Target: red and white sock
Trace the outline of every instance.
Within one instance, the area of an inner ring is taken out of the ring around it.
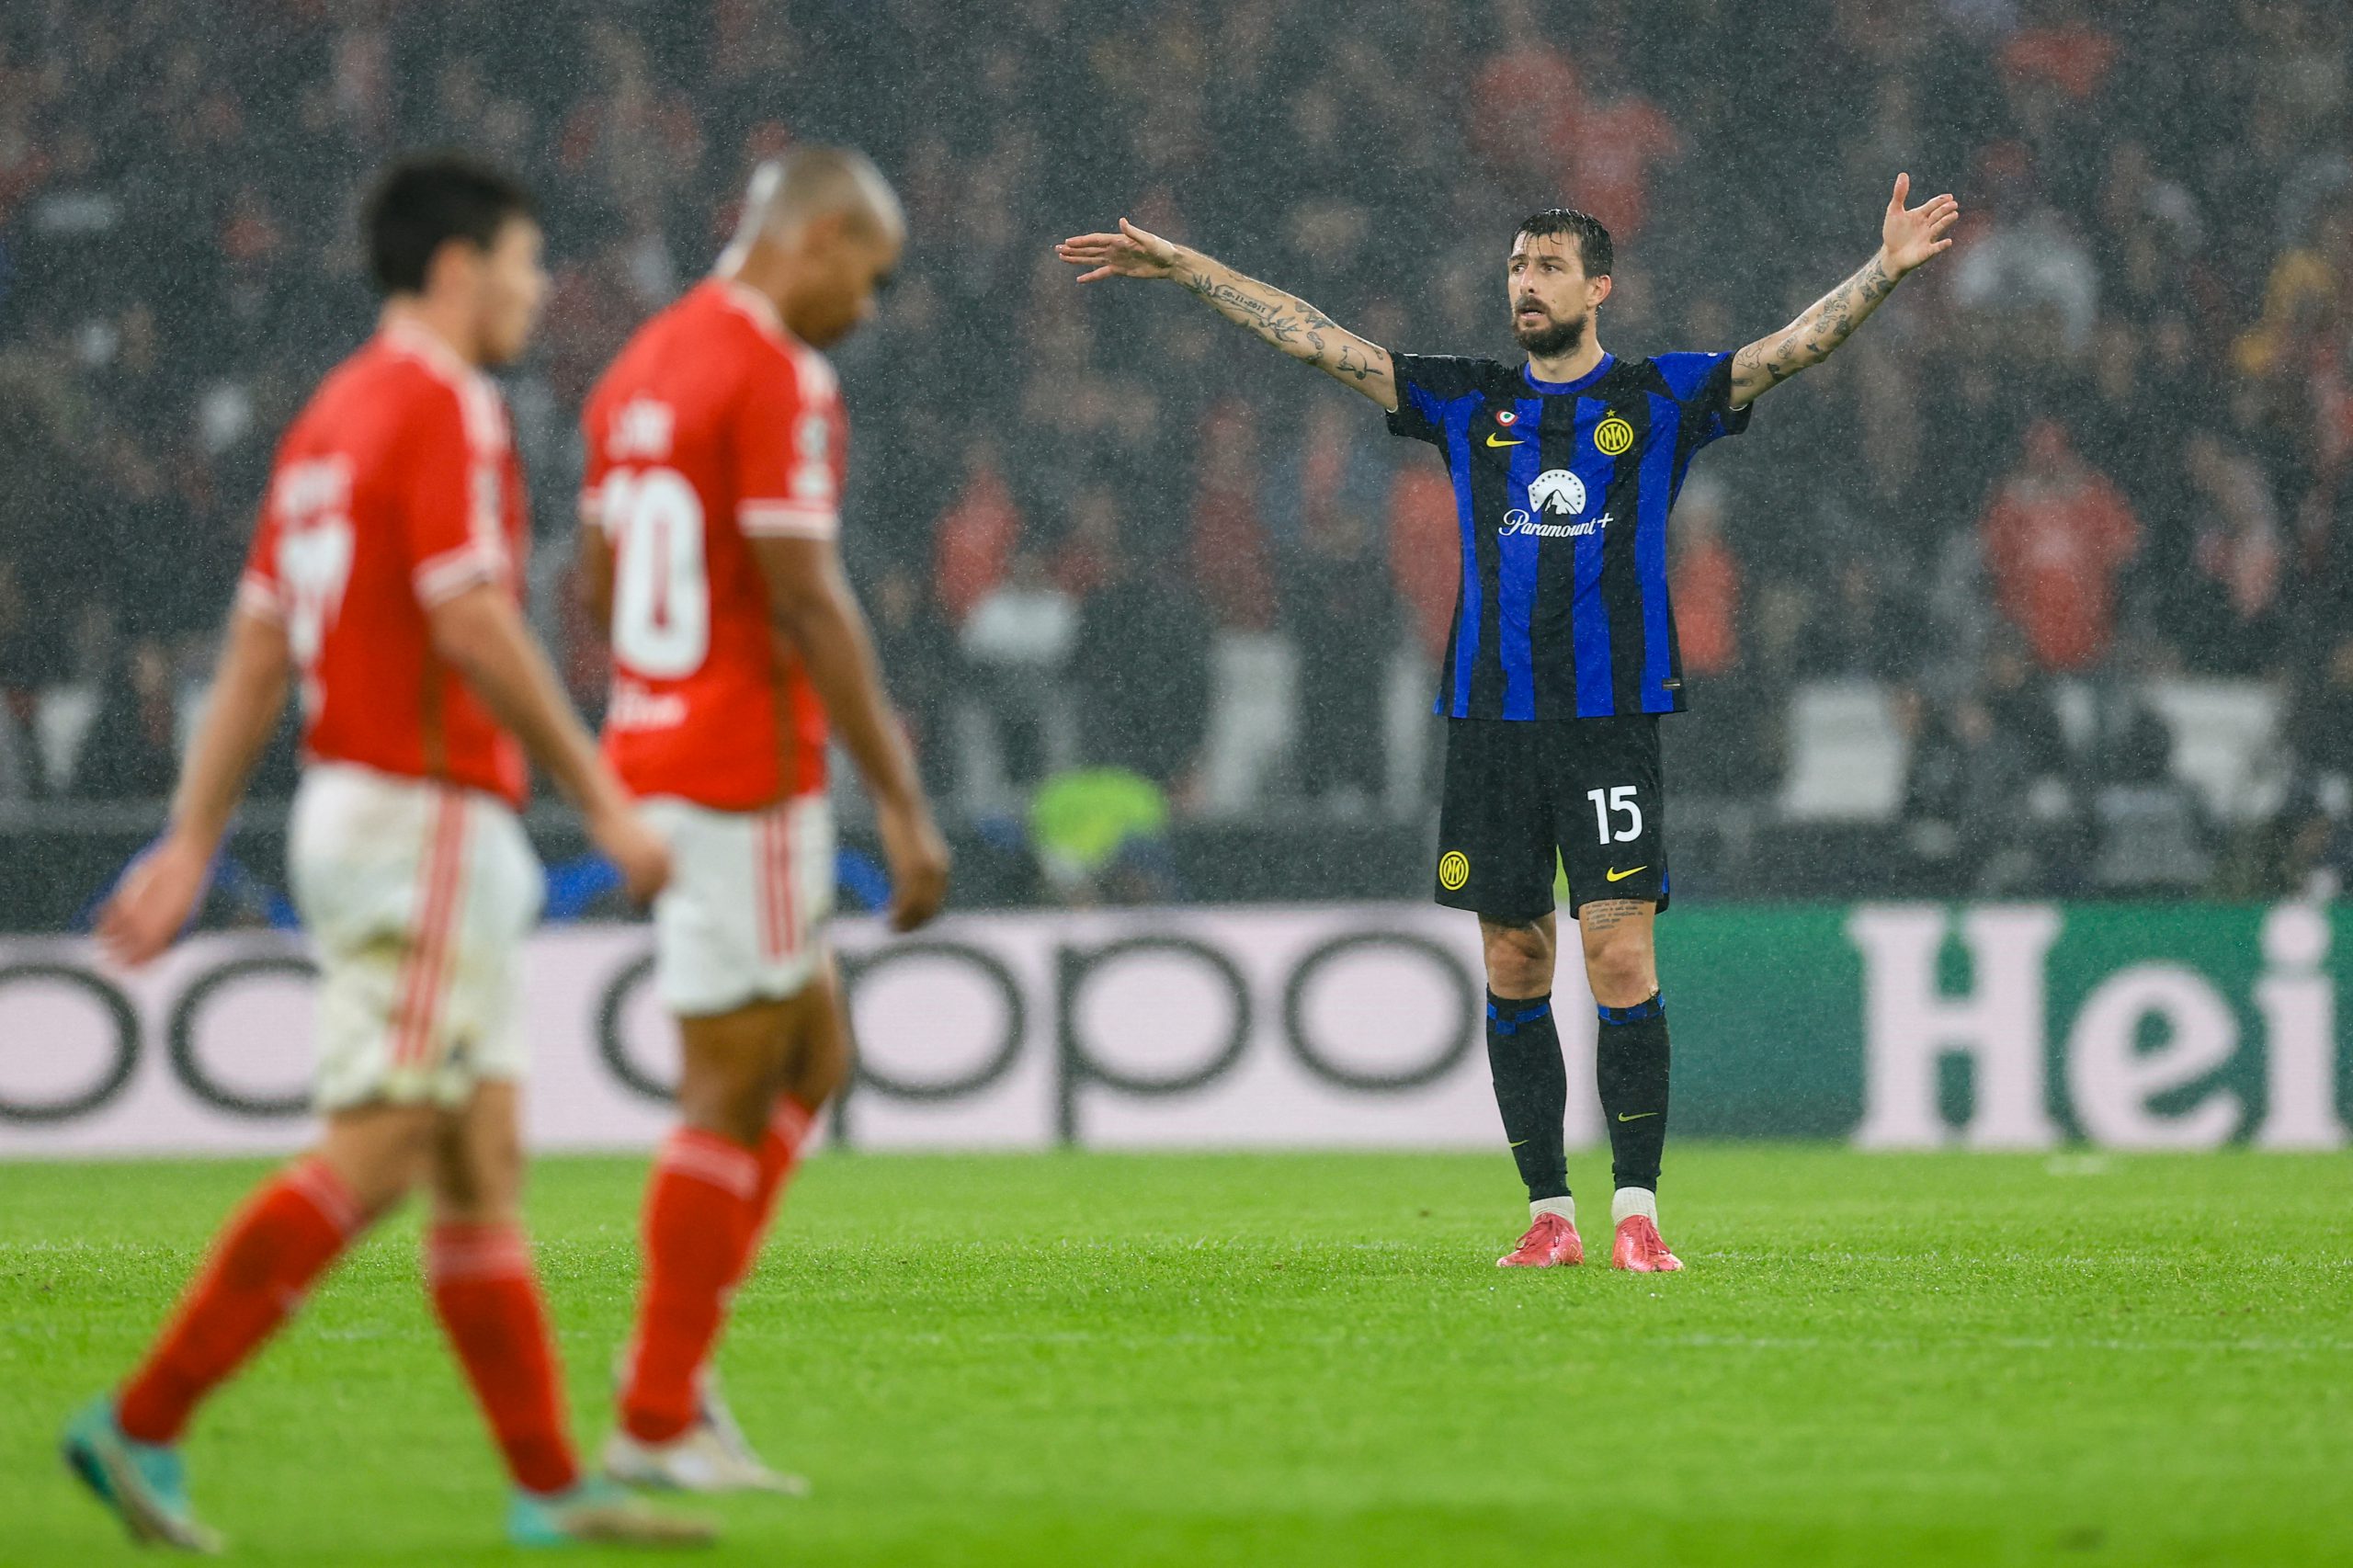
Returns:
[[[699,1129],[679,1128],[665,1141],[656,1161],[644,1210],[644,1280],[639,1324],[621,1403],[621,1424],[631,1436],[647,1444],[673,1441],[692,1425],[696,1409],[695,1380],[715,1344],[733,1287],[743,1265],[762,1177],[762,1161],[753,1151]]]
[[[580,1477],[567,1429],[559,1365],[544,1312],[527,1241],[519,1223],[440,1221],[430,1228],[426,1244],[426,1278],[436,1309],[517,1483],[542,1494],[568,1491]]]
[[[159,1444],[176,1442],[197,1403],[247,1360],[299,1304],[312,1285],[362,1228],[362,1218],[347,1188],[328,1166],[314,1157],[297,1161],[265,1182],[221,1231],[208,1261],[186,1291],[175,1316],[117,1398],[117,1418],[124,1432],[136,1440]]]
[[[767,1132],[756,1153],[760,1175],[752,1198],[752,1214],[742,1261],[734,1278],[737,1285],[752,1272],[801,1154],[801,1149],[815,1122],[815,1112],[793,1097],[781,1096],[777,1100]]]

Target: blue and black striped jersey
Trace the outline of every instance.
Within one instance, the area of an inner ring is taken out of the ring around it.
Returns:
[[[1680,353],[1627,361],[1610,356],[1575,382],[1542,382],[1524,366],[1450,357],[1394,356],[1400,406],[1388,416],[1392,432],[1436,444],[1445,456],[1456,496],[1462,555],[1461,585],[1435,711],[1460,719],[1549,720],[1677,711],[1684,707],[1681,666],[1667,579],[1667,516],[1699,448],[1745,428],[1750,411],[1731,409],[1731,354]]]

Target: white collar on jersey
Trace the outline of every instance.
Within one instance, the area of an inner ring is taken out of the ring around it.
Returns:
[[[415,355],[446,378],[467,382],[481,377],[482,371],[460,356],[443,337],[408,317],[395,317],[381,327],[381,335],[394,347]]]
[[[767,335],[781,342],[793,342],[774,303],[767,296],[731,277],[714,276],[713,279],[732,304],[747,316]]]

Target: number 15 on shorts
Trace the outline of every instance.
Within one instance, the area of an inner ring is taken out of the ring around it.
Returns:
[[[1605,845],[1614,842],[1628,842],[1640,838],[1643,829],[1643,812],[1635,798],[1637,786],[1628,785],[1605,790],[1597,788],[1586,792],[1586,799],[1592,803],[1596,817],[1598,842]],[[1622,820],[1622,828],[1617,825]]]

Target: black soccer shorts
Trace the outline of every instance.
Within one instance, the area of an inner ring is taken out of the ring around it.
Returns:
[[[1436,902],[1503,923],[1529,923],[1554,910],[1555,854],[1567,874],[1572,915],[1586,903],[1624,898],[1667,907],[1668,887],[1657,715],[1643,715],[1559,721],[1449,720],[1437,871]]]

